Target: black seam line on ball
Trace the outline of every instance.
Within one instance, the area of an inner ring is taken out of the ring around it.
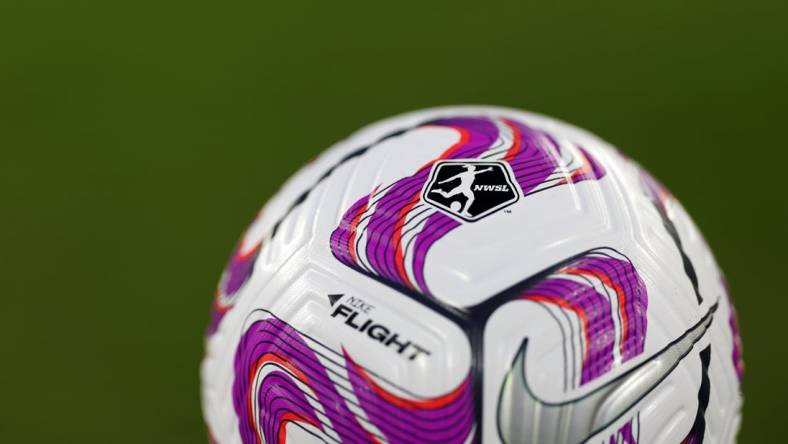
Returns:
[[[695,268],[691,260],[685,250],[675,224],[670,218],[666,211],[663,207],[652,201],[653,206],[657,211],[662,221],[664,228],[675,244],[680,254],[685,274],[689,279],[694,291],[698,305],[702,305],[703,298],[699,290],[699,282]]]
[[[698,407],[693,425],[690,430],[688,436],[693,435],[699,438],[698,442],[703,443],[705,436],[706,422],[705,417],[705,413],[708,406],[710,395],[710,381],[708,373],[710,364],[711,350],[711,345],[709,345],[700,353],[701,367],[701,382],[698,393]]]

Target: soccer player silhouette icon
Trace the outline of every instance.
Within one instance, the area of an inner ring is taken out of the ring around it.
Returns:
[[[461,213],[469,217],[471,216],[468,210],[472,205],[476,197],[472,187],[477,175],[493,170],[492,166],[484,169],[477,170],[476,166],[472,165],[465,165],[465,171],[456,174],[437,183],[438,186],[459,179],[459,184],[448,191],[437,189],[430,190],[430,193],[435,193],[440,195],[447,199],[460,195],[465,196],[465,202],[461,208]]]

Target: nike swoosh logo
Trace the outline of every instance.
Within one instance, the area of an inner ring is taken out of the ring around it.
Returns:
[[[583,442],[607,427],[619,418],[659,385],[679,364],[690,352],[695,344],[703,337],[710,325],[717,307],[716,302],[700,321],[678,338],[654,355],[615,379],[578,398],[557,403],[541,400],[531,389],[527,381],[525,368],[528,337],[523,341],[502,386],[498,404],[498,433],[502,441],[508,444],[553,442],[557,444]]]

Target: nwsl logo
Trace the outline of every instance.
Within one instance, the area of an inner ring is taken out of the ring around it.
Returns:
[[[503,162],[490,162],[467,160],[461,161],[443,161],[435,164],[429,181],[422,194],[422,200],[445,212],[469,222],[476,221],[502,209],[516,202],[520,196],[519,189],[512,179],[508,166]]]

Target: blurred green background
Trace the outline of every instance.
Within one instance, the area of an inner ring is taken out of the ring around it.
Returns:
[[[552,115],[587,128],[619,146],[661,178],[683,202],[706,235],[732,285],[746,346],[745,417],[739,441],[758,444],[784,430],[787,301],[780,278],[786,267],[785,132],[788,101],[788,41],[786,1],[536,2],[256,2],[44,0],[0,1],[0,433],[2,442],[205,442],[198,390],[198,366],[213,288],[232,246],[257,209],[297,167],[361,125],[396,113],[434,105],[480,103],[520,107]]]

